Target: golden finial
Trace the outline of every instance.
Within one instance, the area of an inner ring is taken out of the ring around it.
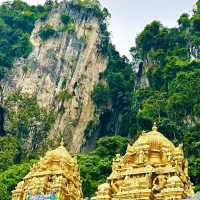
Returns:
[[[61,147],[64,147],[64,141],[63,136],[62,136],[60,144]]]
[[[146,132],[144,129],[142,132],[142,134],[143,136]]]
[[[152,129],[153,131],[157,131],[158,130],[156,122],[154,122],[153,125]]]

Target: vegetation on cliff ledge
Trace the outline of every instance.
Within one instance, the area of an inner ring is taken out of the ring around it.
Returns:
[[[20,0],[13,1],[8,1],[4,3],[0,6],[0,36],[1,34],[0,41],[0,81],[12,66],[15,60],[20,57],[27,57],[32,50],[32,46],[29,40],[32,31],[34,27],[35,22],[39,19],[44,20],[47,16],[49,12],[54,6],[55,3],[52,1],[48,1],[42,6],[30,6],[22,1]]]

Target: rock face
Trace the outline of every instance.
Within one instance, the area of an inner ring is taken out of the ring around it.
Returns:
[[[99,74],[105,70],[107,62],[107,58],[103,57],[97,47],[100,42],[100,23],[98,18],[91,12],[89,13],[82,9],[77,10],[67,3],[61,3],[59,7],[51,11],[48,17],[44,22],[38,21],[36,24],[31,36],[31,41],[33,45],[33,50],[27,59],[21,59],[17,61],[14,68],[5,84],[5,94],[8,95],[15,90],[19,90],[23,93],[27,93],[36,96],[39,105],[48,109],[55,108],[56,114],[56,119],[49,134],[49,138],[57,142],[56,138],[59,138],[62,133],[69,149],[72,152],[78,152],[81,146],[84,142],[84,131],[89,121],[93,119],[94,111],[95,108],[91,99],[91,95],[94,85],[99,81]],[[39,35],[40,28],[46,24],[50,25],[57,31],[56,36],[54,36],[45,41],[42,41]],[[70,17],[74,22],[76,28],[74,32],[62,31],[63,24],[61,21],[61,14],[67,12]],[[64,96],[70,94],[70,98],[64,99]]]
[[[137,72],[137,76],[136,87],[139,88],[144,88],[149,87],[149,82],[147,74],[149,70],[149,69],[148,65],[142,62],[139,64],[139,66]]]

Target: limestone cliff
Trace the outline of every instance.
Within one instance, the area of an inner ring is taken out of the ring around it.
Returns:
[[[99,81],[99,74],[105,70],[107,62],[107,60],[101,53],[98,48],[98,45],[101,41],[100,32],[100,19],[91,12],[87,12],[83,9],[78,9],[67,3],[61,3],[58,7],[52,10],[49,14],[48,18],[43,22],[37,21],[31,36],[31,41],[33,45],[33,50],[27,59],[21,59],[17,61],[14,68],[5,82],[5,92],[7,97],[12,92],[16,90],[21,90],[21,92],[36,96],[39,105],[48,109],[55,108],[56,116],[55,122],[52,127],[48,137],[56,143],[60,137],[63,133],[66,144],[68,144],[68,149],[72,152],[78,152],[81,146],[84,142],[84,131],[89,121],[93,119],[95,108],[91,99],[91,95],[94,85]],[[61,14],[67,12],[69,15],[72,20],[73,19],[75,26],[75,32],[63,31],[62,30]],[[40,28],[46,24],[50,25],[57,31],[56,36],[52,37],[45,41],[42,41],[39,35]],[[64,92],[70,94],[70,98],[66,100],[62,98],[57,98]]]

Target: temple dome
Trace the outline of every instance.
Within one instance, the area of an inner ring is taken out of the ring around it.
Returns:
[[[158,131],[155,123],[151,131],[147,133],[145,131],[140,135],[137,141],[132,145],[128,145],[126,153],[124,156],[117,154],[113,161],[111,175],[107,179],[107,183],[98,188],[98,191],[95,196],[90,200],[126,200],[130,199],[139,200],[171,200],[173,199],[180,200],[186,199],[194,194],[192,184],[188,176],[188,165],[187,160],[184,159],[183,146],[182,144],[177,147]]]
[[[166,148],[172,150],[176,149],[175,148],[174,144],[169,140],[162,134],[159,132],[158,131],[156,125],[154,124],[152,131],[145,133],[147,132],[143,132],[136,142],[135,141],[134,146],[143,146],[148,145],[151,150],[161,150],[162,148]]]
[[[64,146],[63,139],[60,146],[54,150],[48,151],[44,157],[41,157],[39,161],[33,165],[30,171],[17,186],[15,190],[12,193],[12,200],[21,200],[28,199],[29,194],[35,198],[33,199],[42,199],[43,195],[49,199],[53,198],[52,197],[52,193],[56,195],[56,199],[64,199],[62,200],[70,199],[83,200],[81,187],[80,176],[78,167],[77,162],[69,153]]]
[[[71,156],[64,146],[62,145],[59,146],[59,147],[54,150],[50,151],[47,152],[44,158],[49,159],[53,158],[55,160],[62,160],[69,161],[73,161],[72,157]]]

